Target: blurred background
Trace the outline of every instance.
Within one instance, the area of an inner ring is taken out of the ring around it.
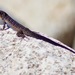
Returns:
[[[11,17],[23,25],[29,28],[34,31],[42,33],[50,37],[52,37],[58,40],[71,47],[75,49],[74,39],[75,35],[75,0],[0,0],[0,10],[6,11]]]

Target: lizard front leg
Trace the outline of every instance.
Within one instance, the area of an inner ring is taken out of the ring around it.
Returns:
[[[3,30],[6,29],[4,28],[8,29],[10,28],[8,24],[4,21],[6,20],[3,20]],[[7,24],[7,28],[6,27],[6,23]]]
[[[3,30],[4,30],[6,26],[6,23],[3,19]]]
[[[7,24],[7,28],[5,29],[7,29],[11,28],[9,26],[5,21],[3,21],[3,30],[4,30],[6,26],[6,24]]]

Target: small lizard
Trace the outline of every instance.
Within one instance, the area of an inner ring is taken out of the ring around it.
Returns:
[[[5,12],[1,10],[0,11],[0,17],[3,21],[4,25],[3,28],[4,30],[7,23],[9,28],[10,26],[13,30],[17,31],[17,36],[20,37],[25,38],[23,37],[28,36],[38,39],[45,41],[56,46],[59,46],[68,50],[72,52],[73,53],[75,53],[75,49],[74,51],[73,49],[62,44],[59,44],[59,43],[52,40],[48,38],[37,33],[33,31],[32,31],[26,27],[20,24],[13,19]]]

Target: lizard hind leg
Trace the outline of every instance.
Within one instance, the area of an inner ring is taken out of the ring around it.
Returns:
[[[17,36],[20,37],[24,38],[25,36],[23,32],[23,30],[22,32],[21,30],[17,32]]]

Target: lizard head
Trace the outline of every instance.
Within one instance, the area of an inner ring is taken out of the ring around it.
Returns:
[[[0,18],[4,19],[3,18],[5,17],[6,13],[4,11],[0,10]]]

